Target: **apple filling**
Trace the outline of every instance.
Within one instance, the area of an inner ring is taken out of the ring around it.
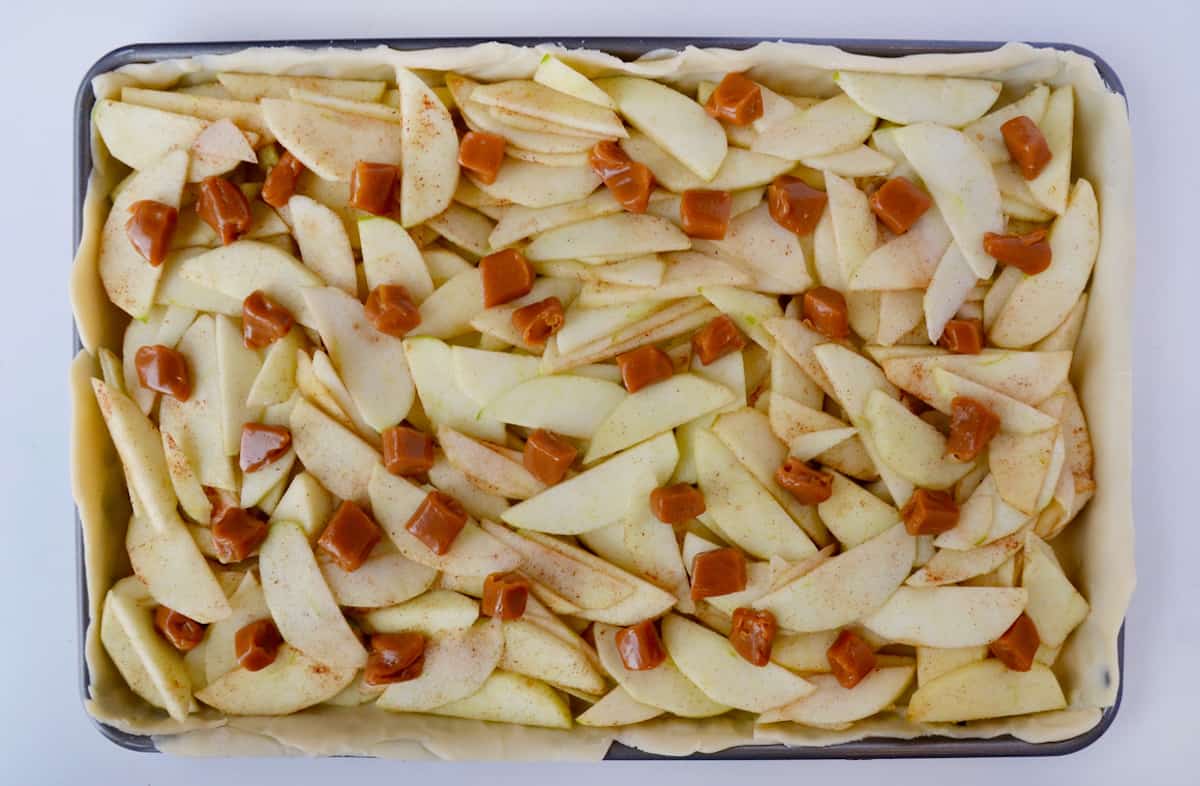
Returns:
[[[737,710],[767,722],[838,728],[885,713],[931,724],[1030,714],[1065,708],[1054,659],[1090,609],[1053,544],[1095,491],[1088,427],[1069,375],[1099,241],[1097,196],[1086,179],[1072,177],[1073,92],[1039,85],[1011,103],[992,79],[837,72],[832,96],[791,95],[737,72],[688,87],[628,75],[592,79],[548,53],[527,77],[485,83],[456,73],[395,71],[394,82],[233,73],[166,91],[130,86],[96,104],[95,128],[118,164],[128,167],[99,240],[98,273],[113,307],[131,317],[116,345],[100,350],[94,396],[124,468],[133,514],[125,537],[132,574],[107,590],[100,638],[134,694],[180,721],[193,712],[281,716],[325,703],[560,728],[652,723],[656,717],[707,718]]]

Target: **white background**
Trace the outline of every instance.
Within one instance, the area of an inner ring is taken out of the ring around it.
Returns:
[[[0,252],[5,276],[0,292],[0,498],[4,530],[0,542],[0,782],[100,784],[303,784],[352,779],[357,783],[526,784],[672,783],[806,782],[1012,784],[1200,783],[1196,730],[1200,528],[1196,513],[1199,378],[1195,340],[1200,273],[1196,244],[1198,158],[1196,154],[1198,23],[1195,0],[987,0],[892,0],[885,2],[598,0],[593,2],[340,0],[168,0],[9,0],[0,14],[0,174]],[[1127,625],[1125,705],[1107,736],[1085,751],[1063,759],[878,762],[662,763],[607,765],[434,765],[362,760],[188,761],[119,750],[97,734],[81,710],[78,685],[74,537],[67,479],[67,369],[70,326],[67,291],[71,222],[71,111],[77,82],[93,61],[114,47],[133,42],[436,35],[515,36],[660,35],[824,36],[1069,41],[1092,48],[1116,67],[1130,96],[1136,145],[1139,268],[1135,333],[1135,474],[1139,584]]]

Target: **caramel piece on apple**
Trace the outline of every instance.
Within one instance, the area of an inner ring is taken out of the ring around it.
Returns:
[[[504,137],[487,132],[469,131],[463,137],[460,143],[458,158],[459,165],[473,174],[479,181],[489,185],[494,183],[504,159],[506,141]]]
[[[906,233],[932,205],[932,200],[928,194],[904,177],[896,177],[887,181],[874,192],[869,199],[871,209],[887,228],[897,235]]]
[[[615,640],[618,653],[624,666],[631,671],[645,671],[653,669],[666,660],[666,652],[653,619],[648,619],[622,629],[617,632]]]
[[[354,502],[347,500],[342,503],[327,524],[317,542],[317,546],[322,549],[345,571],[352,572],[361,567],[382,537],[382,532],[379,526]]]
[[[408,681],[418,678],[423,670],[426,639],[422,633],[411,631],[397,633],[375,634],[370,637],[370,649],[366,666],[364,670],[364,684],[378,686]]]
[[[847,689],[853,688],[875,668],[876,656],[866,641],[852,631],[843,629],[827,651],[827,657],[832,672],[840,685]]]
[[[135,355],[135,365],[140,385],[144,388],[172,396],[180,401],[185,401],[190,397],[191,385],[186,358],[179,352],[164,345],[140,346]]]
[[[769,662],[777,627],[775,616],[769,611],[742,607],[735,610],[732,616],[732,625],[729,637],[731,644],[741,657],[753,665],[761,667],[766,666]]]
[[[243,332],[243,340],[246,348],[257,349],[264,348],[277,340],[286,336],[290,331],[294,322],[293,316],[289,310],[272,299],[259,289],[244,298],[242,310]]]
[[[210,176],[202,181],[196,208],[199,215],[217,234],[224,245],[232,244],[249,230],[252,220],[252,216],[248,200],[240,188],[227,179],[215,176]]]
[[[761,87],[741,73],[728,73],[713,91],[705,105],[706,112],[711,116],[737,126],[746,126],[763,116],[764,104]]]
[[[129,209],[130,217],[126,225],[126,235],[136,251],[154,267],[160,266],[167,256],[178,219],[178,210],[173,206],[151,200],[141,200],[132,204]]]
[[[674,374],[674,366],[669,356],[661,350],[651,345],[646,345],[617,356],[617,361],[624,385],[631,394],[670,377]]]
[[[510,302],[531,292],[534,280],[534,272],[520,250],[509,248],[490,254],[480,259],[479,270],[482,282],[484,307],[489,308]]]

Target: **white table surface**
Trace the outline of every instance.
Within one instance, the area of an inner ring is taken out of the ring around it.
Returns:
[[[0,548],[0,617],[5,632],[0,649],[0,781],[12,783],[143,784],[315,783],[353,778],[356,783],[564,783],[728,783],[732,778],[769,782],[836,779],[838,784],[903,782],[980,783],[1195,783],[1197,676],[1200,528],[1196,515],[1199,376],[1195,343],[1200,273],[1195,247],[1197,154],[1196,6],[1195,0],[1116,2],[1092,0],[931,0],[834,2],[621,0],[550,3],[532,0],[432,2],[340,0],[326,4],[276,0],[177,2],[121,0],[9,0],[2,16],[0,166],[10,185],[0,193],[4,268],[10,271],[0,322],[6,341],[0,359],[0,487],[5,531]],[[1140,584],[1128,617],[1125,702],[1110,732],[1087,751],[1059,759],[927,761],[627,764],[619,765],[432,765],[363,760],[189,760],[121,751],[99,736],[81,710],[78,686],[74,541],[67,478],[67,366],[70,318],[66,295],[71,225],[71,109],[77,81],[94,60],[113,47],[133,42],[362,36],[455,36],[672,35],[821,36],[1070,41],[1095,49],[1115,67],[1127,88],[1133,112],[1138,190],[1138,252],[1135,474]]]

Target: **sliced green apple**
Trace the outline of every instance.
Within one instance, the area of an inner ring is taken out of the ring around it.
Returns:
[[[1088,181],[1080,179],[1072,189],[1064,210],[1052,226],[1049,237],[1052,259],[1050,267],[1038,275],[1021,277],[995,318],[988,331],[990,340],[1000,346],[1010,347],[1028,346],[1046,337],[1065,319],[1075,305],[1087,284],[1099,250],[1099,212],[1094,191]]]
[[[664,710],[638,701],[632,697],[625,688],[618,685],[584,712],[574,719],[580,725],[592,727],[612,727],[633,725],[662,715]]]
[[[942,126],[920,123],[896,130],[895,139],[927,187],[969,266],[979,278],[990,278],[995,266],[995,259],[983,250],[983,237],[986,232],[1004,233],[1004,221],[1000,206],[1000,193],[990,164],[979,149],[962,133]]]
[[[907,715],[911,720],[927,723],[945,722],[949,723],[1043,712],[1066,707],[1066,700],[1054,674],[1044,665],[1036,662],[1029,672],[1010,671],[1000,660],[988,659],[967,665],[943,675],[920,687],[909,700]]]
[[[409,630],[420,632],[430,636],[456,630],[464,630],[471,627],[479,617],[479,602],[460,593],[442,589],[435,589],[402,603],[368,612],[363,619],[364,627],[372,633],[394,633]]]
[[[186,115],[109,99],[97,101],[91,117],[106,147],[114,157],[136,170],[143,170],[151,167],[169,154],[184,152],[184,158],[197,137],[209,125],[208,121]]]
[[[280,143],[307,167],[325,180],[348,181],[358,161],[399,165],[402,161],[402,126],[367,116],[313,105],[298,101],[263,98],[260,103],[265,123]]]
[[[404,712],[421,712],[465,698],[479,690],[497,667],[504,649],[504,638],[499,620],[485,620],[463,629],[445,631],[430,636],[424,654],[424,665],[420,675],[414,679],[389,685],[376,703],[383,709]]]
[[[897,124],[936,123],[944,126],[961,127],[978,119],[996,102],[1003,84],[998,81],[952,77],[839,71],[834,75],[835,82],[865,111]]]
[[[1037,122],[1044,135],[1051,154],[1051,159],[1036,177],[1028,182],[1029,189],[1037,201],[1048,210],[1061,215],[1068,209],[1074,128],[1074,90],[1072,85],[1068,84],[1054,89],[1047,100],[1044,116]]]
[[[543,428],[571,437],[590,439],[610,415],[628,396],[621,386],[608,381],[588,377],[563,375],[533,378],[512,388],[489,403],[483,411],[489,419],[530,428]]]
[[[560,694],[547,684],[524,676],[498,670],[491,674],[479,690],[466,698],[429,710],[431,714],[479,720],[563,729],[570,728],[572,720],[568,704]]]
[[[1000,433],[989,443],[989,462],[1000,498],[1026,515],[1032,515],[1038,511],[1043,489],[1050,473],[1056,447],[1059,443],[1059,428],[1030,434]]]
[[[713,701],[681,672],[670,657],[654,669],[642,671],[634,671],[626,669],[617,651],[616,636],[618,629],[608,625],[597,624],[594,629],[598,655],[605,669],[635,701],[687,718],[711,717],[728,711],[731,707]]]
[[[466,475],[475,485],[491,494],[511,499],[527,499],[535,496],[546,490],[546,485],[533,476],[521,463],[502,452],[475,440],[447,426],[440,426],[437,431],[438,442],[448,461]]]
[[[504,352],[491,352],[454,345],[451,349],[455,381],[458,387],[480,407],[485,407],[513,388],[538,376],[540,363],[537,358]]]
[[[641,254],[685,250],[691,247],[691,241],[671,222],[656,216],[625,213],[619,213],[576,222],[545,231],[537,236],[524,252],[531,261],[588,257],[602,257],[609,254]]]
[[[893,507],[852,481],[837,473],[833,473],[832,495],[817,507],[822,521],[845,548],[850,549],[868,541],[891,528],[900,520],[899,512]]]
[[[896,161],[866,144],[845,151],[803,158],[801,163],[809,168],[849,178],[886,176],[896,167]]]
[[[937,210],[928,210],[905,234],[894,237],[871,251],[847,278],[850,290],[901,290],[924,289],[930,286],[936,270],[952,239],[948,228]]]
[[[759,668],[741,657],[726,638],[696,623],[674,614],[669,614],[662,621],[663,641],[676,666],[707,695],[716,702],[749,712],[760,712],[791,703],[813,692],[813,685],[773,662]]]
[[[138,201],[151,200],[179,208],[188,168],[188,153],[182,149],[165,154],[151,162],[130,178],[115,197],[100,233],[98,267],[101,280],[110,301],[136,319],[145,318],[155,300],[156,290],[167,264],[152,266],[135,250],[125,231],[131,205]]]
[[[381,465],[380,455],[375,449],[352,432],[306,400],[300,400],[290,415],[290,428],[295,449],[307,471],[338,497],[364,504],[368,501],[367,488],[374,468]]]
[[[995,164],[1010,161],[1010,155],[1001,132],[1001,125],[1019,116],[1027,116],[1035,123],[1041,123],[1045,112],[1050,91],[1045,85],[1037,85],[1023,97],[987,114],[963,128],[964,134],[981,148],[988,160]]]
[[[509,80],[480,86],[471,93],[471,99],[486,106],[495,106],[520,114],[541,119],[601,138],[622,138],[628,135],[620,120],[612,109],[545,85],[537,81]],[[594,89],[602,95],[606,94],[584,79],[584,84]]]
[[[923,488],[944,489],[952,485],[972,468],[970,464],[947,457],[947,440],[939,431],[914,414],[898,400],[879,390],[873,390],[870,395],[864,414],[870,429],[873,442],[882,460],[894,471],[914,484]]]
[[[253,672],[240,668],[234,669],[210,684],[196,694],[197,699],[228,715],[287,715],[334,697],[354,679],[357,670],[352,667],[343,667],[320,662],[286,643],[279,649],[275,662],[263,669]]]
[[[771,611],[783,628],[800,632],[819,631],[838,627],[857,620],[879,608],[894,593],[911,569],[915,547],[913,538],[898,523],[877,536],[825,562],[810,572],[758,600],[753,606]]]
[[[981,661],[988,657],[988,648],[985,644],[979,646],[955,648],[916,647],[917,676],[918,684],[922,686],[943,675],[970,664]]]
[[[245,405],[252,408],[262,407],[280,403],[289,399],[296,389],[296,377],[297,355],[302,337],[301,330],[291,330],[282,338],[272,343],[263,354],[262,364],[246,396]]]
[[[426,591],[436,578],[437,572],[431,568],[408,559],[401,555],[390,542],[383,542],[376,545],[362,565],[353,571],[346,571],[324,553],[318,554],[318,565],[338,604],[343,607],[378,608],[395,605],[417,596]]]
[[[1027,590],[1017,588],[940,586],[919,588],[902,586],[879,608],[863,620],[864,625],[879,636],[894,642],[930,647],[967,647],[990,643],[1001,636],[1025,608],[1028,598]]]
[[[209,626],[206,636],[206,648],[204,661],[205,683],[210,684],[237,668],[236,635],[241,628],[254,621],[270,618],[270,613],[260,585],[253,571],[248,571],[243,577],[238,587],[228,600],[232,611],[229,615]]]
[[[488,111],[487,107],[471,99],[473,93],[480,84],[457,74],[446,74],[446,85],[469,128],[502,136],[511,144],[522,149],[551,154],[587,152],[594,144],[596,138],[588,136],[571,136],[533,131],[519,128],[498,119]]]
[[[796,112],[785,121],[777,123],[757,134],[750,146],[753,151],[793,160],[844,152],[858,147],[869,137],[876,123],[876,117],[864,111],[847,95],[839,95]]]
[[[793,161],[737,148],[730,148],[714,177],[707,180],[698,176],[690,169],[644,134],[637,132],[621,142],[621,147],[633,159],[649,167],[658,183],[672,192],[679,193],[694,189],[706,189],[736,191],[769,184],[776,176],[786,173],[795,165]]]
[[[605,108],[616,109],[616,104],[608,95],[585,76],[553,55],[547,53],[543,55],[532,77],[535,82],[557,91]]]
[[[301,257],[305,265],[331,286],[338,287],[352,296],[357,296],[356,266],[348,235],[341,218],[330,208],[304,195],[296,194],[288,201],[288,209],[291,216],[293,233],[300,248]]]
[[[762,714],[758,720],[759,724],[786,721],[820,727],[837,726],[870,717],[896,704],[912,682],[915,669],[914,665],[880,666],[869,673],[852,689],[843,688],[832,674],[809,675],[808,680],[815,689],[809,696]]]
[[[511,245],[524,238],[584,220],[620,213],[623,209],[609,191],[605,189],[594,193],[578,201],[541,208],[532,208],[516,205],[509,207],[497,223],[488,239],[491,247],[499,249]]]
[[[220,404],[224,450],[228,456],[238,454],[243,424],[256,421],[261,417],[261,408],[248,405],[248,395],[261,368],[262,361],[258,352],[245,346],[240,326],[224,315],[214,315],[217,366],[220,379]]]
[[[358,228],[368,289],[373,290],[383,284],[404,286],[417,303],[421,303],[433,293],[434,286],[425,261],[420,250],[407,231],[397,222],[385,217],[373,216],[359,220]]]
[[[780,295],[802,291],[812,286],[803,248],[798,237],[782,227],[771,218],[768,206],[764,203],[731,219],[725,237],[721,240],[700,240],[692,242],[695,249],[741,265],[755,277],[754,290]]]
[[[1022,549],[1024,544],[1024,533],[1015,533],[991,543],[968,550],[939,549],[930,560],[905,581],[908,586],[929,587],[959,583],[994,570]]]
[[[135,577],[129,577],[115,584],[105,596],[100,624],[100,639],[127,684],[137,694],[153,705],[165,709],[174,720],[183,721],[189,713],[192,702],[192,684],[182,656],[155,630],[153,622],[154,601],[141,583]]]
[[[443,212],[450,204],[459,179],[458,152],[458,135],[449,111],[428,85],[412,72],[403,68],[396,68],[396,78],[400,96],[400,111],[403,117],[400,129],[401,156],[404,174],[401,180],[400,202],[402,222],[405,227],[411,227]]]
[[[683,94],[665,85],[647,79],[631,77],[613,77],[596,81],[597,85],[613,99],[619,112],[636,128],[677,159],[704,181],[710,181],[716,176],[727,154],[727,140],[722,126],[707,114],[702,106]]]
[[[1050,546],[1030,532],[1027,537],[1022,578],[1022,585],[1029,594],[1029,601],[1025,611],[1034,623],[1043,644],[1052,647],[1060,646],[1074,628],[1086,618],[1089,611],[1089,605],[1066,577]]]
[[[322,280],[292,256],[269,244],[250,240],[240,240],[179,262],[178,274],[191,283],[217,291],[240,302],[253,292],[260,290],[289,310],[301,325],[314,326],[303,300],[301,290],[306,287],[321,286]]]
[[[555,685],[593,695],[603,694],[606,684],[603,674],[587,655],[587,645],[575,635],[572,642],[551,632],[535,621],[523,618],[504,622],[502,626],[504,650],[498,666],[502,670],[543,680]]]
[[[1037,406],[1051,396],[1065,381],[1071,364],[1072,354],[1066,351],[1048,352],[1026,352],[986,349],[978,355],[941,354],[883,358],[881,362],[886,377],[897,386],[931,403],[942,400],[933,378],[935,369],[941,369],[975,382],[1031,406]]]
[[[203,623],[213,622],[227,616],[230,610],[225,594],[182,520],[177,515],[164,527],[158,530],[145,519],[136,516],[131,519],[125,541],[134,572],[158,602]]]
[[[405,339],[404,349],[420,401],[431,420],[451,427],[476,437],[498,443],[504,440],[504,426],[501,421],[484,412],[456,385],[452,369],[453,360],[450,347],[437,339],[423,337]]]

